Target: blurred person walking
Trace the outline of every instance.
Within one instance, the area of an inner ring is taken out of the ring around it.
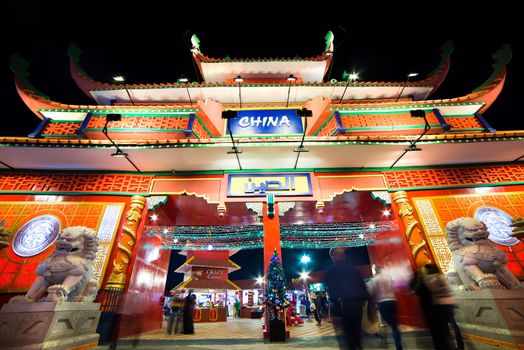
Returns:
[[[380,314],[383,320],[391,327],[396,350],[402,350],[401,336],[398,325],[397,314],[397,305],[392,281],[390,276],[384,272],[381,266],[376,266],[375,269],[376,273],[369,283],[370,292],[373,302],[377,303]],[[386,340],[386,333],[382,333],[384,343]]]
[[[362,349],[361,338],[361,330],[363,307],[365,300],[369,300],[369,294],[365,285],[361,272],[355,267],[346,262],[345,248],[338,247],[330,249],[330,255],[333,263],[325,269],[324,276],[324,281],[328,289],[330,300],[330,310],[332,319],[340,349],[349,349],[351,350]]]
[[[423,278],[423,282],[431,294],[431,304],[428,311],[430,312],[428,323],[431,323],[430,327],[433,327],[432,334],[435,349],[440,350],[450,350],[455,348],[452,346],[451,335],[448,328],[450,324],[455,335],[456,345],[456,349],[464,350],[464,342],[459,328],[454,318],[454,309],[456,302],[451,289],[446,279],[440,272],[438,268],[435,264],[426,264],[425,268],[428,274]]]

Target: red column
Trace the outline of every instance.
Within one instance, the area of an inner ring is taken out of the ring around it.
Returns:
[[[274,210],[275,214],[273,218],[268,217],[267,212],[267,203],[263,203],[263,214],[264,236],[264,276],[266,276],[271,257],[275,249],[276,249],[282,264],[281,244],[280,239],[280,227],[277,203],[274,203]]]

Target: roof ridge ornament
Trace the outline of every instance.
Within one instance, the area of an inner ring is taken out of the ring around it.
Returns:
[[[511,61],[512,57],[512,50],[510,44],[504,44],[501,48],[496,51],[492,56],[494,62],[492,65],[493,71],[489,78],[481,85],[479,87],[472,91],[473,93],[482,91],[486,88],[497,79],[505,68],[507,64]]]
[[[334,43],[333,45],[334,39],[334,35],[332,31],[328,31],[324,39],[325,39],[326,43],[326,46],[324,51],[327,53],[331,53],[332,54],[334,50]]]
[[[30,74],[29,71],[31,64],[21,56],[17,53],[11,53],[9,61],[9,66],[11,70],[15,75],[15,77],[19,82],[23,83],[22,87],[43,98],[49,101],[49,96],[48,96],[40,91],[31,84],[28,78]]]
[[[191,51],[197,53],[201,53],[200,48],[200,40],[196,34],[192,34],[190,41],[191,40],[192,47]]]

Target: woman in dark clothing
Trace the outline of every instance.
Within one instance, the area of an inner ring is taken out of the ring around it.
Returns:
[[[196,296],[193,294],[189,294],[185,299],[185,301],[183,309],[183,333],[186,334],[194,334],[194,322],[193,320],[196,300]]]

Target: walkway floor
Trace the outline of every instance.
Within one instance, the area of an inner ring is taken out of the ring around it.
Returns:
[[[224,323],[195,323],[195,334],[191,335],[178,334],[167,336],[165,326],[160,330],[145,333],[118,341],[113,347],[100,346],[96,349],[113,349],[126,350],[133,349],[156,350],[183,349],[206,350],[217,350],[221,349],[234,350],[244,349],[248,350],[261,349],[313,349],[317,350],[338,349],[335,334],[331,323],[324,323],[319,327],[313,322],[306,321],[303,326],[289,327],[291,337],[285,343],[272,343],[263,339],[261,329],[262,321],[257,319],[231,319]],[[404,350],[416,349],[433,349],[431,340],[426,332],[408,328],[402,330]],[[379,337],[365,333],[363,343],[364,349],[394,349],[391,334],[388,334],[388,342],[387,347],[379,347]],[[466,342],[466,350],[484,350],[501,349],[478,343]]]

